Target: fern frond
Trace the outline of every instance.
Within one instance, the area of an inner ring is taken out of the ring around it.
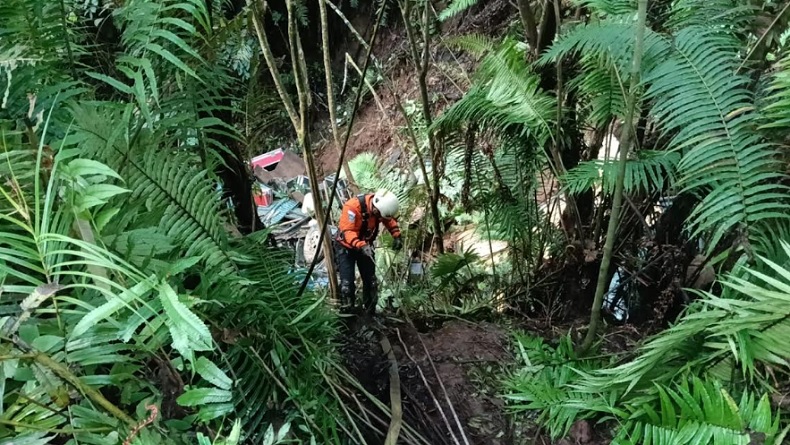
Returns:
[[[652,112],[664,131],[675,133],[670,143],[672,149],[682,151],[683,156],[678,166],[681,186],[686,190],[705,195],[688,220],[692,236],[710,233],[707,251],[712,251],[726,234],[736,229],[744,231],[749,240],[754,240],[755,227],[774,219],[788,218],[790,190],[785,186],[780,185],[783,175],[777,168],[774,149],[766,143],[750,128],[751,108],[750,94],[746,88],[747,79],[735,73],[735,61],[731,53],[721,47],[727,45],[726,40],[698,28],[687,28],[676,34],[674,54],[650,72],[644,82],[651,84],[646,95],[655,101]]]
[[[507,39],[495,52],[483,58],[475,76],[478,80],[467,94],[436,119],[431,128],[443,131],[460,128],[464,124],[470,122],[478,123],[480,127],[503,133],[513,134],[534,139],[539,146],[551,138],[556,116],[556,100],[540,89],[538,77],[531,72],[528,65],[524,62],[524,49],[517,41]]]
[[[605,125],[613,119],[621,119],[625,117],[625,85],[620,81],[614,67],[608,61],[593,57],[584,57],[581,62],[583,68],[578,76],[568,83],[568,88],[577,90],[583,110],[587,112],[587,119],[594,127],[598,128]]]
[[[776,64],[776,71],[773,73],[770,85],[767,89],[767,96],[764,100],[764,105],[760,108],[763,123],[760,128],[773,131],[787,131],[790,127],[790,50]]]
[[[722,37],[728,34],[732,36],[736,33],[743,32],[748,22],[754,19],[755,13],[755,7],[743,2],[735,0],[677,0],[672,3],[671,11],[666,24],[671,30],[679,30],[689,27],[701,27],[713,32],[719,31]],[[734,45],[737,40],[730,40]]]
[[[743,393],[739,405],[718,382],[703,380],[695,377],[690,380],[683,380],[679,385],[669,386],[657,385],[657,396],[653,403],[645,402],[642,406],[638,405],[638,414],[630,417],[613,442],[618,444],[635,443],[650,445],[706,443],[747,444],[752,442],[752,432],[765,435],[765,444],[779,444],[774,441],[778,436],[780,416],[773,413],[767,393],[755,404],[755,399],[748,391]],[[658,406],[662,407],[659,412],[654,409]]]
[[[196,167],[194,158],[184,153],[160,151],[144,146],[148,140],[144,133],[139,136],[145,149],[128,145],[133,139],[128,133],[130,114],[109,113],[86,107],[73,107],[76,133],[72,142],[81,144],[83,150],[100,158],[118,171],[125,180],[132,193],[127,202],[128,207],[148,210],[136,217],[135,227],[156,227],[158,231],[184,248],[183,254],[188,257],[198,256],[202,258],[207,270],[218,279],[224,277],[231,280],[238,276],[238,270],[228,248],[227,234],[224,228],[224,211],[221,207],[221,199],[214,182],[210,180],[206,171]]]
[[[494,51],[496,47],[496,42],[492,37],[482,34],[473,34],[450,37],[443,40],[445,44],[451,47],[466,51],[478,57],[482,56],[489,52]]]
[[[626,193],[646,193],[657,190],[661,190],[675,182],[675,171],[680,158],[679,154],[672,152],[666,152],[643,150],[638,153],[637,159],[630,159],[626,165],[626,173],[624,185]],[[595,186],[601,186],[603,193],[609,195],[613,193],[615,180],[617,173],[617,160],[594,160],[583,162],[567,172],[563,182],[570,192],[576,194],[581,193]]]
[[[445,9],[441,11],[438,17],[440,21],[445,21],[463,12],[468,9],[477,4],[479,0],[453,0]]]
[[[513,411],[539,411],[538,422],[546,426],[552,438],[559,438],[567,434],[574,422],[598,414],[621,414],[605,399],[595,394],[580,393],[572,385],[586,373],[600,367],[601,363],[595,360],[586,360],[575,355],[572,340],[567,336],[560,338],[559,344],[555,347],[544,344],[543,340],[527,335],[517,334],[515,340],[523,367],[504,381],[506,392],[504,398],[510,402],[508,408]]]
[[[616,19],[612,18],[588,24],[582,24],[572,28],[557,39],[547,51],[538,60],[539,65],[553,62],[570,55],[577,54],[609,61],[617,67],[624,84],[628,83],[629,64],[632,57],[636,22],[635,18],[623,19]],[[642,73],[648,72],[664,59],[671,46],[663,36],[650,30],[645,29],[644,54],[641,66]]]
[[[201,78],[199,74],[206,62],[196,49],[194,38],[203,38],[201,31],[210,30],[206,3],[195,0],[167,0],[163,1],[133,0],[114,10],[113,14],[122,28],[121,43],[125,51],[118,55],[116,69],[125,77],[121,79],[103,73],[87,72],[89,76],[110,86],[124,97],[133,98],[146,122],[152,126],[154,121],[152,105],[157,105],[166,92],[182,89],[179,81],[184,77],[200,83],[214,80]]]
[[[140,63],[143,69],[138,72],[148,76],[154,72],[146,68],[144,59],[157,58],[160,62],[169,64],[182,73],[197,78],[197,73],[185,62],[190,61],[202,62],[202,58],[186,39],[199,34],[194,23],[207,24],[208,13],[205,2],[194,0],[166,0],[162,2],[147,0],[133,0],[125,3],[121,8],[117,8],[113,13],[123,27],[121,42],[130,58],[123,58],[133,66]],[[186,56],[193,60],[185,60]]]
[[[280,403],[294,404],[316,422],[337,424],[329,409],[336,402],[324,379],[326,370],[336,359],[333,340],[337,334],[336,317],[330,313],[321,296],[311,294],[299,295],[297,291],[304,273],[293,269],[293,252],[285,249],[264,249],[265,233],[258,232],[248,237],[238,250],[246,260],[242,262],[244,278],[253,284],[233,298],[233,308],[224,311],[227,322],[232,322],[234,327],[253,330],[260,339],[254,344],[244,341],[230,347],[228,357],[240,385],[234,389],[234,403],[246,430],[257,436],[263,435],[262,425],[267,415],[272,413],[271,403],[276,400]],[[301,388],[297,395],[282,388]],[[337,426],[320,425],[328,431]],[[276,376],[266,370],[275,370]],[[312,431],[318,435],[322,431]]]
[[[406,178],[401,177],[398,170],[384,164],[382,160],[376,154],[368,152],[364,152],[359,154],[349,161],[348,165],[356,182],[362,191],[367,192],[374,192],[383,188],[392,191],[398,198],[402,204],[409,202],[409,195],[412,187]]]
[[[51,113],[49,133],[60,137],[59,131],[68,125],[68,118],[59,105],[67,100],[88,90],[72,75],[81,73],[82,67],[78,62],[79,58],[87,56],[87,51],[84,45],[85,31],[79,24],[63,21],[59,2],[38,2],[34,0],[7,0],[0,3],[0,119],[7,117],[17,121],[27,116],[35,127],[39,129],[47,114]]]
[[[634,0],[573,0],[572,2],[580,7],[588,8],[593,12],[601,16],[612,16],[630,14],[635,14],[637,7],[637,2]]]

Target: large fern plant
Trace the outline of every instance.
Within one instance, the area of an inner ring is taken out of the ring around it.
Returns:
[[[535,409],[546,410],[545,421],[555,436],[562,436],[577,418],[613,416],[623,423],[616,433],[616,443],[723,443],[749,443],[751,431],[766,434],[766,443],[781,443],[790,427],[783,427],[776,413],[771,409],[768,395],[755,396],[765,392],[769,377],[777,372],[786,375],[789,351],[784,340],[790,326],[790,314],[785,307],[790,294],[790,244],[784,243],[783,257],[775,260],[762,257],[760,267],[742,267],[723,283],[727,288],[722,296],[703,293],[703,298],[691,307],[677,325],[651,339],[639,351],[635,359],[619,364],[582,369],[573,363],[573,356],[555,361],[549,370],[553,375],[542,381],[520,373],[510,379],[510,397],[514,402],[514,410]],[[557,373],[570,372],[573,377],[552,388],[551,398],[546,387],[556,381]],[[533,372],[531,364],[522,372]]]
[[[739,72],[738,50],[735,46],[737,25],[745,20],[744,8],[727,9],[726,1],[701,4],[692,1],[676,3],[670,14],[671,35],[647,34],[642,76],[651,117],[669,138],[668,150],[679,154],[677,190],[698,195],[701,201],[687,222],[690,237],[704,237],[707,253],[721,248],[720,240],[736,233],[737,246],[759,245],[767,230],[781,224],[788,216],[788,189],[782,183],[785,176],[777,163],[777,149],[756,132],[752,123],[756,118],[753,96],[748,89],[748,78]],[[615,97],[626,79],[623,61],[627,60],[629,38],[621,38],[632,31],[632,19],[612,16],[588,25],[580,25],[561,37],[543,57],[543,62],[583,51],[584,60],[597,60],[609,67],[622,82],[609,81],[596,71],[585,71],[572,85],[590,97],[594,122],[604,122],[608,109],[616,119],[618,107],[612,107],[605,93],[609,82],[615,90],[609,93]]]
[[[133,443],[190,443],[195,429],[214,429],[236,417],[246,439],[270,441],[269,424],[274,417],[294,428],[279,427],[279,432],[326,444],[340,435],[350,419],[339,418],[338,395],[327,382],[338,383],[332,343],[336,327],[317,296],[298,297],[299,276],[292,272],[288,255],[264,247],[265,234],[244,238],[230,238],[218,180],[211,173],[227,140],[238,139],[238,129],[211,116],[223,106],[231,80],[226,69],[208,64],[215,29],[205,2],[131,0],[111,12],[123,35],[111,58],[113,69],[101,72],[73,66],[57,58],[27,61],[25,49],[42,42],[42,55],[64,40],[26,38],[38,31],[79,33],[80,27],[38,2],[15,0],[0,7],[14,15],[3,16],[0,54],[14,56],[3,60],[0,73],[9,86],[0,121],[0,284],[4,353],[10,357],[0,379],[0,436],[37,443],[119,443],[146,412],[149,404],[159,407],[159,420],[139,432]],[[43,88],[29,69],[47,73]],[[26,45],[7,45],[7,35]],[[30,26],[29,16],[41,21],[42,27]],[[35,101],[24,97],[25,91],[36,91]],[[66,46],[56,46],[60,54],[67,54]]]

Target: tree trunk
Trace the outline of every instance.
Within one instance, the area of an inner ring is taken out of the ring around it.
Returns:
[[[303,153],[315,205],[315,216],[319,227],[326,227],[323,237],[324,259],[327,269],[330,286],[331,296],[336,299],[338,295],[337,275],[335,270],[331,237],[327,235],[328,229],[323,221],[330,216],[324,214],[324,209],[318,184],[319,180],[315,166],[314,155],[312,151],[309,127],[309,118],[310,92],[308,84],[305,56],[303,52],[293,9],[293,0],[287,0],[286,5],[288,9],[288,30],[291,53],[293,72],[297,88],[299,100],[299,126],[296,130],[299,143]]]
[[[517,5],[520,17],[525,33],[525,37],[532,53],[537,54],[538,46],[537,29],[534,16],[534,13],[529,3],[529,0],[518,0]]]
[[[324,65],[326,82],[327,104],[329,110],[330,124],[333,137],[333,142],[339,155],[341,151],[341,145],[339,131],[337,126],[334,93],[329,45],[328,19],[327,18],[326,0],[318,0],[320,10],[323,60]],[[342,164],[344,172],[354,192],[358,191],[351,171],[347,162],[339,159]]]
[[[620,154],[611,214],[609,220],[603,254],[598,276],[596,291],[591,312],[589,327],[584,340],[580,348],[582,354],[589,349],[596,337],[601,318],[601,309],[603,301],[603,295],[608,285],[609,271],[617,229],[623,201],[624,180],[628,155],[633,137],[633,129],[639,82],[639,77],[644,40],[647,0],[638,0],[638,20],[636,33],[629,92],[627,103],[626,115],[620,147]]]
[[[425,5],[423,12],[423,48],[422,57],[420,57],[416,39],[410,15],[411,0],[403,0],[400,4],[405,27],[413,59],[419,74],[419,83],[423,115],[427,128],[431,125],[432,121],[427,84],[427,75],[429,67],[430,45],[429,20],[429,4]],[[441,195],[440,186],[442,152],[437,146],[434,133],[428,131],[428,137],[429,149],[432,162],[431,174],[432,178],[432,184],[430,188],[430,208],[433,220],[434,236],[434,244],[439,254],[444,253],[443,236],[443,229],[438,206],[439,199]],[[431,178],[425,178],[427,185]]]

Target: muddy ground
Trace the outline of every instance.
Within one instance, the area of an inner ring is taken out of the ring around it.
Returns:
[[[347,323],[341,350],[346,366],[368,391],[390,407],[390,363],[379,342],[385,336],[393,350],[397,363],[404,423],[415,429],[433,445],[464,443],[463,434],[471,445],[533,444],[538,445],[601,445],[609,443],[605,430],[596,431],[586,422],[578,422],[566,438],[553,441],[526,416],[512,416],[508,414],[503,399],[499,396],[500,380],[515,364],[509,332],[498,323],[490,322],[475,323],[458,319],[434,319],[410,321],[379,316],[374,321],[353,319]],[[562,335],[567,332],[568,326],[549,326],[539,320],[521,322],[521,328],[551,337]],[[611,348],[630,347],[632,340],[628,331],[612,336]],[[385,426],[378,432],[366,431],[368,444],[383,443]],[[366,400],[360,392],[357,399]],[[463,427],[463,433],[459,432],[458,423]]]

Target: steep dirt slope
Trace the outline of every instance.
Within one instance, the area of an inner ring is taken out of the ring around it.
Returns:
[[[408,143],[403,116],[398,107],[394,90],[405,106],[410,100],[419,105],[420,94],[417,73],[409,55],[408,42],[403,26],[399,25],[380,30],[373,54],[383,66],[383,80],[374,85],[376,96],[366,95],[366,101],[360,105],[346,152],[346,160],[362,152],[373,152],[387,156],[397,156],[404,145]],[[455,36],[473,33],[491,35],[498,35],[516,19],[516,9],[506,0],[483,1],[463,14],[443,24],[441,36],[434,39],[431,52],[432,64],[427,76],[427,83],[434,116],[459,99],[469,86],[469,77],[474,72],[475,62],[471,57],[448,49],[446,41]],[[337,168],[338,154],[325,123],[321,132],[323,137],[317,141],[319,153],[318,164],[325,174],[330,174]],[[335,58],[342,64],[344,53]],[[355,69],[348,65],[347,70]],[[334,79],[337,83],[343,79]]]

